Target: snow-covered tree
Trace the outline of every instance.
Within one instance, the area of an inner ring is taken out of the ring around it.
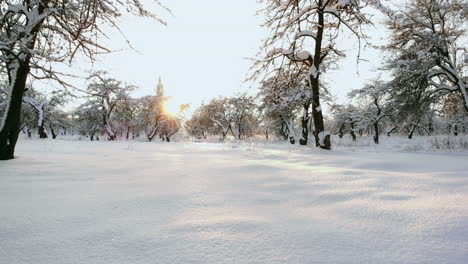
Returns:
[[[254,112],[256,108],[253,97],[244,95],[240,95],[240,96],[228,98],[228,107],[233,114],[233,123],[230,127],[233,134],[237,139],[241,139],[253,134],[257,121],[256,116]]]
[[[138,129],[136,129],[145,133],[148,141],[152,141],[161,131],[162,126],[167,118],[167,113],[164,112],[164,105],[168,99],[164,94],[164,87],[160,79],[156,88],[156,95],[150,95],[137,99],[136,105],[137,104],[136,122]]]
[[[139,0],[128,0],[124,1],[112,0],[92,0],[88,1],[74,0],[1,0],[0,5],[0,73],[5,73],[7,82],[4,111],[0,120],[0,159],[12,159],[20,128],[20,116],[23,96],[29,76],[38,79],[52,79],[63,85],[68,85],[61,73],[56,70],[55,63],[70,63],[79,53],[85,56],[93,58],[96,54],[109,51],[100,42],[100,38],[97,38],[97,32],[103,33],[104,28],[118,27],[118,18],[125,12],[141,16],[152,17],[162,21],[144,7]]]
[[[52,135],[53,139],[55,139],[57,135],[56,127],[66,127],[65,115],[67,115],[60,109],[66,101],[66,93],[58,92],[53,92],[51,96],[47,96],[31,87],[26,91],[23,97],[23,102],[29,105],[36,115],[37,116],[35,119],[37,123],[38,133],[40,138],[48,138],[46,131],[47,126],[49,128]]]
[[[395,64],[406,66],[406,76],[425,77],[429,91],[439,97],[447,93],[457,93],[462,99],[468,114],[468,93],[466,80],[463,75],[463,67],[467,67],[463,63],[462,54],[466,53],[466,47],[462,46],[466,41],[468,26],[468,7],[465,0],[414,0],[407,2],[404,8],[397,10],[385,9],[384,11],[388,16],[387,24],[391,32],[390,44],[385,47],[393,54],[396,54]]]
[[[182,104],[184,105],[180,105],[178,113],[168,114],[165,117],[165,119],[161,128],[160,136],[163,141],[170,142],[172,136],[181,131],[181,130],[184,126],[184,120],[185,122],[183,115],[184,111],[188,109],[189,105],[187,104]]]
[[[90,83],[87,88],[86,92],[89,94],[89,98],[96,109],[97,108],[101,112],[102,126],[108,136],[108,140],[116,140],[116,135],[112,122],[113,122],[114,114],[118,106],[128,101],[129,92],[135,89],[135,87],[130,85],[126,85],[121,82],[114,79],[106,77],[104,72],[97,72],[90,76]]]
[[[276,70],[276,75],[263,81],[259,90],[259,97],[261,101],[260,110],[263,114],[265,120],[277,134],[287,136],[290,140],[294,145],[298,137],[301,145],[307,145],[309,132],[309,121],[310,123],[309,113],[312,102],[311,92],[307,83],[307,75],[299,69],[295,71],[284,69]],[[301,131],[299,137],[295,127],[296,117],[302,111],[301,118]]]
[[[312,113],[314,125],[314,133],[316,146],[329,150],[331,146],[329,133],[325,131],[321,103],[320,88],[321,76],[326,69],[325,65],[344,56],[343,52],[337,49],[336,42],[342,32],[346,29],[360,40],[363,36],[359,26],[370,22],[361,11],[364,1],[352,0],[288,0],[284,1],[270,0],[261,0],[260,3],[266,6],[262,11],[266,18],[265,25],[272,30],[271,36],[264,42],[262,49],[268,51],[265,59],[256,61],[257,72],[271,68],[275,61],[281,60],[285,57],[292,63],[304,63],[309,69],[309,83],[312,96]],[[308,46],[312,46],[312,52],[307,51]]]
[[[440,110],[438,111],[440,116],[441,116],[446,128],[453,133],[454,136],[458,136],[458,134],[462,132],[466,133],[468,130],[468,116],[464,107],[464,103],[461,97],[453,93],[448,95],[444,98],[443,103]]]
[[[349,104],[350,105],[332,105],[331,110],[333,116],[334,124],[333,126],[340,138],[342,138],[345,132],[345,131],[349,131],[353,141],[357,141],[356,131],[362,130],[365,123],[363,121],[365,118],[363,110],[353,105]]]
[[[363,126],[371,125],[374,131],[374,136],[373,136],[375,144],[379,144],[380,126],[380,122],[384,117],[388,117],[390,114],[385,103],[387,99],[387,90],[388,88],[385,83],[378,79],[368,84],[363,88],[354,90],[349,93],[349,97],[354,98],[361,100],[364,105],[364,111],[359,119],[362,119],[361,122],[365,122],[369,124],[363,124]]]
[[[221,139],[224,140],[229,132],[237,139],[241,139],[253,135],[254,130],[258,127],[258,121],[254,111],[256,108],[253,97],[243,95],[233,97],[221,97],[212,99],[208,104],[204,104],[197,109],[188,122],[190,133],[198,137],[206,137],[208,134],[213,135],[221,135]]]
[[[77,117],[76,121],[77,125],[76,129],[80,134],[85,135],[89,137],[91,141],[94,141],[98,136],[103,127],[103,123],[102,119],[103,113],[98,104],[96,100],[89,100],[75,109],[73,115]]]

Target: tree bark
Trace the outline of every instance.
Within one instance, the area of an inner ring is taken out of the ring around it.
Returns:
[[[379,131],[378,122],[375,122],[373,123],[375,135],[374,136],[374,142],[375,144],[379,144]]]
[[[15,59],[18,64],[16,72],[12,71],[15,76],[11,76],[12,72],[8,72],[9,85],[13,84],[11,92],[10,103],[6,115],[7,115],[3,126],[0,131],[0,160],[8,160],[14,158],[14,153],[19,134],[21,109],[22,103],[22,98],[25,91],[26,83],[30,70],[30,62],[31,56],[28,50],[23,60],[16,58]],[[40,21],[35,22],[30,32],[30,39],[26,44],[27,49],[34,50],[38,33],[43,23],[44,19],[43,17]],[[44,13],[45,6],[40,3],[37,10],[39,15],[43,15]]]
[[[54,128],[52,127],[50,127],[50,130],[52,135],[52,139],[56,139],[57,135],[55,132]]]
[[[351,122],[350,125],[351,128],[350,133],[352,137],[352,141],[356,141],[357,139],[356,140],[356,135],[354,129],[354,122]]]
[[[44,120],[40,125],[38,129],[38,133],[40,138],[43,139],[48,138],[46,131],[45,133]]]
[[[409,133],[408,134],[408,139],[412,139],[413,138],[413,134],[417,127],[418,126],[414,125],[413,126]]]
[[[308,113],[310,105],[309,103],[303,105],[303,114],[301,122],[302,126],[302,136],[299,142],[301,146],[302,145],[307,145],[308,141],[308,137],[309,131],[308,132],[309,115]]]
[[[387,136],[391,136],[392,132],[393,132],[399,127],[395,126],[392,128],[391,129],[391,130],[387,132]]]
[[[343,130],[345,123],[343,122],[340,127],[338,134],[338,135],[340,139],[343,138],[344,133]]]
[[[9,78],[14,78],[14,83],[11,96],[10,104],[8,110],[6,119],[3,127],[0,133],[0,160],[8,160],[14,158],[14,154],[15,148],[18,138],[20,126],[20,118],[22,102],[22,98],[24,93],[27,79],[30,69],[29,64],[30,58],[28,56],[23,63],[20,63],[16,72],[16,76],[12,76]]]
[[[325,149],[331,149],[330,137],[325,137],[324,142],[320,142],[319,134],[325,131],[324,126],[323,115],[321,109],[320,98],[319,83],[320,69],[320,65],[322,61],[322,43],[325,23],[324,22],[324,10],[318,10],[318,17],[317,34],[315,40],[315,52],[313,60],[313,65],[314,69],[310,75],[310,82],[312,97],[312,114],[314,125],[314,134],[315,138],[316,146]],[[322,8],[322,0],[319,0],[319,7]]]

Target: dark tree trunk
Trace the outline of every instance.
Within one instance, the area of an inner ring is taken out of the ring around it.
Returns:
[[[338,134],[339,138],[343,138],[344,132],[343,131],[345,123],[343,123],[340,127]]]
[[[375,135],[374,136],[374,142],[375,144],[379,144],[379,131],[378,122],[375,122],[373,123]]]
[[[38,133],[40,138],[43,139],[48,138],[47,133],[46,134],[44,126],[45,125],[41,124],[38,129]]]
[[[350,125],[351,128],[350,133],[352,137],[352,141],[356,141],[357,139],[356,140],[356,135],[354,130],[355,126],[354,128],[354,122],[351,122]]]
[[[94,137],[95,133],[93,133],[88,137],[90,137],[90,141],[94,141]]]
[[[4,124],[0,131],[0,160],[6,160],[13,159],[15,148],[18,138],[20,126],[20,118],[22,102],[22,98],[25,91],[27,78],[30,71],[30,56],[28,53],[22,61],[13,62],[19,64],[16,72],[9,72],[8,73],[9,85],[13,84],[8,112],[3,114],[7,114]],[[30,31],[30,40],[26,43],[26,47],[31,50],[34,50],[37,37],[37,35],[44,20],[43,17]],[[38,17],[43,15],[45,8],[41,3],[38,8]],[[11,76],[12,73],[16,76]]]
[[[317,34],[315,40],[315,48],[313,62],[312,62],[315,69],[312,72],[310,76],[310,82],[312,97],[312,116],[314,124],[314,134],[316,146],[325,149],[331,149],[330,136],[324,137],[323,142],[320,142],[320,137],[319,135],[325,131],[322,111],[321,112],[320,95],[320,87],[319,82],[320,70],[320,66],[323,59],[322,56],[322,42],[325,24],[324,19],[324,11],[320,9],[318,13],[318,17]],[[321,7],[323,3],[322,4],[322,0],[319,0],[318,6]]]
[[[416,130],[417,126],[418,125],[413,125],[413,126],[409,133],[408,134],[408,139],[412,139],[413,137],[414,131]]]
[[[309,132],[308,130],[309,116],[308,112],[309,110],[310,104],[304,104],[303,107],[303,114],[301,122],[302,126],[302,137],[299,142],[301,146],[302,145],[307,145],[308,141],[308,136]]]
[[[290,136],[289,139],[291,144],[295,144],[295,138],[292,136]]]
[[[57,135],[55,132],[53,127],[50,127],[51,132],[53,140],[54,139],[56,139]]]
[[[130,139],[129,138],[129,135],[131,127],[129,126],[128,125],[126,136],[126,140]]]
[[[6,160],[14,158],[14,152],[15,148],[18,138],[20,127],[20,115],[21,111],[22,99],[25,89],[26,81],[30,70],[29,63],[29,57],[24,63],[20,64],[16,73],[16,76],[12,76],[9,78],[15,78],[14,83],[12,91],[10,104],[8,110],[6,119],[3,128],[0,132],[0,160]]]
[[[391,134],[399,127],[395,126],[391,129],[391,130],[387,132],[387,136],[391,136]]]
[[[455,123],[454,128],[454,136],[458,136],[458,127]]]

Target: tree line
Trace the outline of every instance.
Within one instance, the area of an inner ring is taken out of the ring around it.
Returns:
[[[311,140],[316,147],[332,149],[331,133],[341,136],[348,132],[354,140],[357,134],[373,134],[375,143],[379,143],[381,130],[390,135],[395,132],[407,134],[411,139],[415,132],[430,134],[448,130],[455,135],[466,131],[466,118],[468,111],[468,98],[466,70],[468,59],[466,46],[468,6],[464,0],[412,0],[400,6],[387,6],[378,0],[258,0],[262,8],[258,13],[265,19],[263,24],[271,33],[261,44],[259,54],[254,59],[249,79],[259,82],[259,94],[253,98],[245,95],[214,99],[198,108],[184,127],[178,120],[170,120],[158,110],[164,98],[158,95],[135,99],[128,93],[135,88],[117,80],[100,75],[92,76],[93,82],[87,89],[88,99],[72,116],[77,116],[81,132],[92,139],[102,130],[108,140],[114,140],[120,135],[145,135],[149,141],[158,136],[169,140],[174,131],[182,127],[192,135],[200,137],[218,133],[223,140],[228,134],[238,139],[246,138],[262,132],[267,137],[272,134],[306,146]],[[65,87],[72,87],[65,80],[68,75],[55,70],[58,63],[70,64],[79,53],[93,60],[97,54],[108,51],[95,36],[97,31],[102,31],[104,24],[118,29],[118,20],[122,12],[153,18],[164,24],[158,16],[143,7],[139,1],[95,0],[91,1],[5,0],[0,3],[0,59],[1,79],[6,82],[0,94],[0,159],[12,159],[18,135],[27,122],[36,124],[39,135],[43,138],[48,129],[54,138],[58,127],[67,124],[57,118],[64,115],[59,110],[64,98],[59,91],[45,96],[27,87],[28,79],[51,79]],[[363,44],[372,45],[365,33],[366,27],[374,25],[373,9],[385,18],[385,26],[389,33],[389,39],[381,49],[385,51],[380,71],[389,77],[373,79],[363,87],[348,94],[356,103],[348,105],[335,105],[330,95],[324,77],[340,63],[346,52],[338,44],[352,36],[359,47],[359,61]],[[324,103],[331,110],[328,116],[323,115]]]
[[[165,105],[170,98],[165,96],[163,84],[160,79],[155,91],[155,95],[149,95],[138,98],[131,97],[131,92],[137,88],[109,77],[103,72],[96,72],[89,77],[89,85],[82,91],[86,94],[79,98],[84,102],[71,111],[64,111],[65,104],[76,97],[66,92],[55,92],[50,95],[46,95],[29,85],[23,97],[20,119],[20,130],[30,138],[35,134],[40,138],[56,138],[58,134],[65,135],[75,134],[88,137],[91,141],[103,139],[111,141],[119,139],[132,139],[143,137],[150,142],[159,137],[160,140],[170,142],[172,137],[182,129],[184,121],[182,115],[189,105],[181,105],[178,113],[168,113],[165,109]],[[0,105],[4,105],[5,101],[0,99]],[[0,92],[5,90],[0,88]]]

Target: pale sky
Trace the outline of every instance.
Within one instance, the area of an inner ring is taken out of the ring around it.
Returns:
[[[167,27],[160,24],[149,18],[124,18],[120,27],[132,45],[137,51],[130,49],[119,34],[111,34],[111,47],[119,51],[100,57],[100,61],[91,66],[77,62],[72,67],[87,70],[105,70],[109,72],[109,76],[138,86],[135,96],[141,96],[154,93],[158,78],[161,76],[168,96],[172,96],[174,104],[191,103],[191,113],[201,104],[203,99],[206,103],[211,98],[221,95],[228,96],[247,91],[253,94],[255,87],[248,83],[243,83],[251,63],[244,58],[255,56],[262,41],[267,35],[267,31],[260,26],[263,18],[255,15],[260,6],[253,0],[240,0],[236,1],[226,0],[173,0],[165,2],[175,15],[173,16],[161,11],[162,16],[168,23]],[[348,57],[342,61],[342,69],[326,76],[330,81],[331,91],[342,103],[347,101],[345,96],[352,88],[360,88],[365,80],[377,76],[371,70],[377,63],[361,63],[359,67],[359,77],[357,74],[355,41],[344,39],[339,46],[352,50],[347,52]],[[378,52],[363,50],[363,57],[374,62],[378,61]],[[146,0],[142,2],[152,3]]]

